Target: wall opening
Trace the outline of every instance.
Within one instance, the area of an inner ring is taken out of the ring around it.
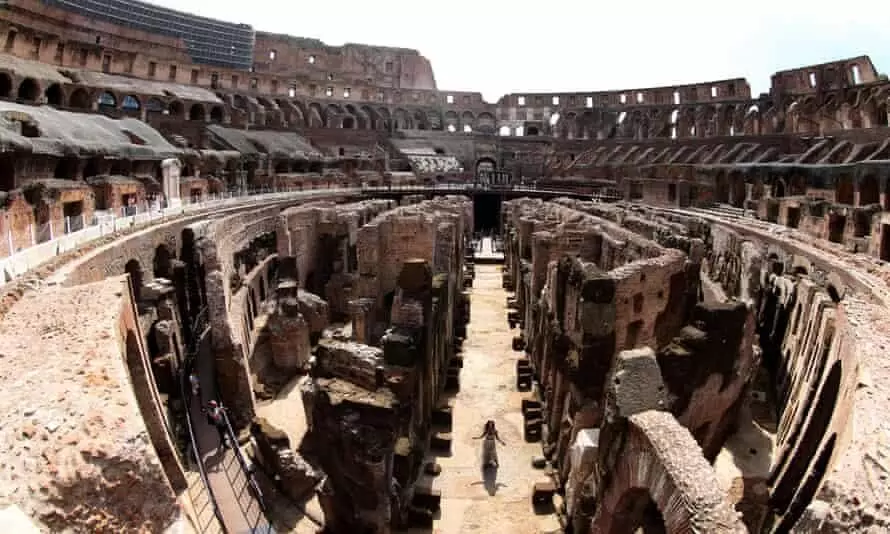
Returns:
[[[801,215],[801,211],[800,207],[787,207],[786,222],[788,227],[793,228],[798,228]]]
[[[667,532],[664,518],[652,498],[647,488],[633,488],[624,493],[620,498],[614,509],[609,532],[613,534],[663,534]]]
[[[810,394],[801,408],[801,412],[810,415],[808,420],[801,423],[789,437],[790,448],[776,465],[774,475],[778,474],[774,483],[770,503],[781,513],[787,512],[795,493],[801,484],[816,456],[821,442],[828,429],[834,414],[840,390],[842,374],[842,366],[840,361],[835,361],[817,394],[815,388],[810,390]]]
[[[854,188],[852,178],[850,175],[843,175],[836,178],[835,189],[835,202],[839,204],[854,205]]]
[[[836,214],[836,213],[829,214],[829,240],[836,243],[842,243],[843,241],[844,230],[846,225],[846,216]]]
[[[890,261],[890,225],[886,224],[881,224],[881,238],[880,259],[884,261]]]
[[[474,230],[478,232],[491,233],[496,233],[500,231],[500,216],[502,199],[500,195],[490,194],[476,194],[473,199],[474,215]]]
[[[865,206],[880,203],[879,183],[877,177],[874,175],[866,175],[859,184],[859,206]]]
[[[855,213],[854,220],[854,237],[861,238],[870,234],[871,226],[871,215],[867,212],[859,211]]]

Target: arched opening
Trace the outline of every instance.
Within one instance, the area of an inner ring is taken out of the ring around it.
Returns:
[[[101,174],[101,171],[99,167],[99,158],[90,158],[86,163],[83,169],[83,178],[86,179]]]
[[[189,120],[194,121],[201,121],[205,120],[206,113],[203,105],[199,104],[193,104],[189,110]]]
[[[49,105],[56,107],[60,107],[64,105],[64,97],[63,92],[59,84],[52,84],[46,89],[45,94],[46,100]]]
[[[98,107],[100,111],[108,111],[113,110],[117,108],[117,101],[115,96],[111,93],[106,91],[99,94],[97,101]]]
[[[125,273],[129,275],[132,281],[134,298],[137,303],[141,300],[141,293],[143,277],[143,273],[139,261],[135,259],[132,259],[125,264]]]
[[[0,98],[10,98],[12,94],[12,90],[13,84],[11,76],[5,72],[0,72]]]
[[[26,78],[20,83],[17,93],[17,99],[21,101],[34,102],[39,98],[40,92],[40,88],[37,82],[31,78]]]
[[[777,463],[774,473],[778,477],[774,484],[771,500],[771,505],[782,513],[786,512],[791,504],[792,499],[815,458],[823,437],[828,429],[834,414],[840,390],[842,375],[841,361],[835,361],[817,393],[816,387],[811,388],[801,412],[810,415],[809,420],[798,425],[789,437],[788,443],[792,446],[784,454],[781,461]]]
[[[141,104],[138,98],[132,95],[125,95],[122,102],[121,107],[123,110],[131,112],[138,112],[141,108]]]
[[[499,130],[499,135],[504,136],[509,136],[511,133],[511,128],[508,126],[501,126]]]
[[[211,110],[210,114],[210,118],[211,122],[222,123],[224,119],[224,112],[222,106],[214,106]]]
[[[77,174],[79,167],[79,159],[76,157],[69,156],[58,159],[56,165],[54,172],[54,178],[73,180],[77,180]]]
[[[160,114],[163,114],[166,108],[164,102],[156,98],[150,98],[145,105],[146,114],[149,116]]]
[[[666,534],[665,521],[652,498],[647,488],[633,488],[624,493],[620,498],[614,509],[611,525],[610,534]]]
[[[773,187],[772,196],[776,198],[781,198],[785,196],[786,192],[786,186],[784,180],[779,179],[774,182]]]
[[[185,109],[183,104],[179,101],[172,101],[168,107],[169,115],[173,117],[182,118],[184,114]]]
[[[83,88],[76,88],[71,94],[69,101],[69,106],[72,108],[88,110],[91,108],[91,101],[89,92]]]
[[[15,161],[13,157],[2,156],[4,157],[0,157],[0,191],[9,191],[15,189],[16,183],[15,174]]]
[[[164,278],[170,280],[173,278],[173,270],[172,272],[174,255],[168,246],[163,243],[156,248],[153,263],[153,273],[155,278]]]
[[[859,206],[865,206],[880,203],[879,183],[877,177],[871,174],[863,177],[860,182],[859,187]]]
[[[842,244],[847,222],[846,216],[834,212],[829,214],[828,229],[828,239],[833,242]]]
[[[835,189],[835,201],[837,204],[854,205],[854,186],[852,178],[850,175],[841,175],[836,178]]]
[[[344,116],[342,119],[341,125],[343,129],[354,129],[355,127],[355,121],[354,117],[348,116]]]
[[[539,136],[540,134],[539,130],[537,127],[531,126],[527,129],[526,135],[529,136]]]
[[[815,496],[829,467],[836,443],[836,434],[832,434],[819,454],[803,484],[795,496],[787,512],[774,532],[790,532],[792,528],[800,518],[807,507]]]

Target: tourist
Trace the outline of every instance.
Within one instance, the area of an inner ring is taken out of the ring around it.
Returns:
[[[496,469],[499,465],[496,447],[496,441],[503,445],[507,445],[501,439],[497,431],[493,420],[487,420],[482,434],[474,439],[484,439],[482,460],[483,468],[491,467]]]
[[[224,411],[226,409],[219,405],[216,400],[211,400],[204,411],[207,415],[208,423],[215,427],[219,435],[220,445],[224,449],[230,447],[227,438],[227,426]]]
[[[198,397],[200,392],[200,382],[196,372],[192,371],[189,376],[189,382],[191,386],[192,397]]]

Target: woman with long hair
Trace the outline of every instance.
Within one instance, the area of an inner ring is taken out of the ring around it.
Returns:
[[[482,460],[483,469],[488,467],[497,468],[499,464],[496,447],[496,441],[506,445],[499,436],[493,420],[487,420],[482,434],[474,439],[484,439],[483,445]]]

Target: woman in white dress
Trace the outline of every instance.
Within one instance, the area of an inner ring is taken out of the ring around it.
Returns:
[[[487,420],[482,434],[474,439],[484,439],[483,445],[482,460],[483,468],[493,467],[497,468],[499,464],[496,447],[496,441],[504,445],[506,444],[500,439],[493,420]]]

